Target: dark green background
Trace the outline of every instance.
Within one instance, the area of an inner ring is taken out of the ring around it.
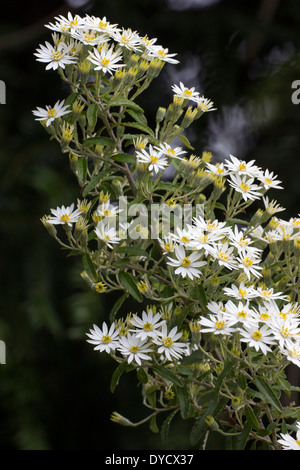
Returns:
[[[6,104],[0,106],[0,206],[1,266],[0,297],[0,338],[7,343],[7,364],[0,366],[0,449],[67,449],[187,449],[190,423],[175,422],[168,442],[163,445],[159,436],[152,434],[146,425],[136,429],[124,428],[110,422],[109,416],[115,409],[134,421],[143,418],[146,414],[134,374],[123,377],[114,395],[109,392],[110,377],[116,364],[107,356],[96,353],[85,341],[85,334],[93,323],[100,324],[107,319],[112,298],[92,294],[80,278],[80,260],[69,258],[49,236],[39,219],[53,207],[74,202],[79,195],[77,184],[70,170],[67,158],[33,118],[32,109],[63,99],[67,93],[56,72],[45,70],[44,65],[35,61],[33,54],[38,45],[51,38],[50,32],[43,25],[59,14],[66,14],[70,8],[62,0],[45,2],[13,2],[1,7],[0,30],[0,79],[5,81],[7,89]],[[179,66],[168,65],[140,101],[152,122],[158,105],[167,106],[171,99],[171,85],[181,79],[188,86],[197,85],[197,90],[214,101],[219,111],[205,115],[188,134],[199,154],[203,149],[212,150],[216,160],[232,154],[240,158],[256,159],[259,165],[278,174],[286,190],[271,193],[287,210],[283,217],[297,216],[299,209],[299,143],[300,107],[291,103],[292,81],[300,79],[299,61],[300,39],[300,5],[297,0],[273,1],[221,1],[203,9],[200,0],[194,8],[180,10],[171,8],[171,2],[155,0],[94,0],[88,9],[71,11],[106,17],[109,21],[158,39],[158,43],[178,54]]]

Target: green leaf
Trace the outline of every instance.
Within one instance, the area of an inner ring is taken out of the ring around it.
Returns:
[[[251,426],[249,423],[245,423],[241,433],[235,441],[236,443],[235,450],[243,450],[245,447],[248,441],[248,438],[250,434],[251,430]]]
[[[128,127],[132,127],[142,131],[147,134],[152,135],[150,136],[154,137],[154,133],[152,129],[145,125],[137,122],[124,122],[120,123],[120,125]]]
[[[178,135],[178,137],[182,142],[185,146],[191,150],[195,150],[193,146],[190,143],[187,137],[183,135]]]
[[[82,258],[82,261],[84,269],[88,275],[90,279],[94,282],[97,282],[98,278],[97,273],[95,269],[94,265],[89,255],[88,254],[84,254]]]
[[[176,409],[170,413],[163,423],[161,427],[161,433],[160,431],[162,441],[165,442],[167,441],[168,433],[169,433],[169,429],[171,422],[178,410]]]
[[[185,419],[187,418],[189,414],[190,404],[190,400],[188,392],[187,386],[185,383],[183,387],[176,387],[176,389],[180,411],[182,418]]]
[[[225,406],[227,402],[227,398],[223,397],[218,400],[218,397],[213,393],[213,398],[209,401],[207,406],[201,415],[196,421],[192,429],[190,437],[190,441],[192,445],[195,445],[202,437],[206,431],[208,426],[205,420],[206,416],[211,416],[215,418],[223,411]]]
[[[215,388],[214,391],[216,395],[217,396],[218,396],[220,389],[224,380],[225,380],[226,376],[231,369],[235,364],[237,362],[234,360],[230,360],[232,361],[227,361],[224,363],[224,367],[215,384]]]
[[[79,181],[81,185],[84,185],[86,181],[87,171],[87,159],[86,157],[82,157],[78,159],[76,166],[77,174]]]
[[[139,290],[138,291],[136,280],[134,276],[130,273],[123,271],[122,270],[119,274],[119,279],[124,288],[125,288],[134,299],[141,303],[143,301],[143,297]]]
[[[110,146],[114,146],[115,144],[114,140],[108,137],[103,137],[99,136],[101,137],[92,137],[84,140],[82,144],[84,147],[87,146],[95,145]]]
[[[154,415],[151,417],[150,424],[150,430],[154,433],[159,433],[159,429],[156,422],[156,415]]]
[[[272,389],[268,383],[265,379],[259,376],[257,376],[254,380],[254,382],[260,392],[263,396],[266,401],[273,406],[276,410],[280,412],[282,410],[282,406],[277,396]]]
[[[149,256],[149,253],[145,250],[141,249],[143,248],[128,246],[121,246],[123,247],[118,247],[116,251],[121,254],[127,254],[130,258],[130,256],[147,257]]]
[[[88,107],[86,115],[87,115],[88,125],[89,130],[90,130],[92,133],[94,129],[97,122],[97,115],[99,107],[98,104],[94,103]]]
[[[179,378],[168,369],[160,365],[154,365],[153,367],[152,365],[152,370],[158,375],[166,379],[179,387],[181,387],[184,385],[183,384]]]
[[[97,173],[87,184],[82,192],[82,196],[84,197],[101,182],[104,178],[112,173],[112,170],[104,170],[104,171]]]
[[[257,418],[254,412],[251,407],[247,405],[245,408],[245,413],[247,421],[251,427],[252,428],[256,430],[260,430],[260,426]]]
[[[125,362],[120,364],[119,364],[115,370],[112,376],[110,387],[111,394],[112,393],[114,392],[117,385],[121,376],[125,370],[127,366],[127,363]]]
[[[199,284],[197,284],[191,288],[191,295],[193,299],[198,300],[201,307],[204,313],[207,311],[207,300],[205,291],[203,287],[203,285],[198,283]]]
[[[142,108],[134,102],[128,99],[127,99],[120,97],[120,98],[110,101],[108,104],[109,107],[118,106],[123,106],[130,107],[134,109],[143,113],[144,112],[143,108]]]
[[[113,322],[117,313],[121,307],[123,303],[128,296],[127,292],[126,294],[125,292],[115,303],[112,308],[110,313],[109,318],[111,323]]]
[[[144,369],[143,368],[139,368],[137,371],[137,377],[139,381],[143,384],[147,384],[148,382],[148,376]]]
[[[111,158],[112,160],[118,162],[134,163],[136,162],[136,158],[135,156],[130,154],[127,154],[123,153],[125,154],[121,154],[113,155]]]

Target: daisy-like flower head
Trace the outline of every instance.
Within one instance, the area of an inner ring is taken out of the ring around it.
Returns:
[[[263,286],[258,286],[260,287],[257,287],[256,291],[259,297],[265,300],[273,300],[278,299],[287,300],[287,295],[285,295],[281,292],[274,292],[274,289],[272,288],[267,288]]]
[[[73,15],[69,11],[67,17],[67,18],[62,15],[55,17],[56,22],[55,24],[51,23],[47,25],[45,25],[47,28],[57,32],[63,33],[67,33],[71,30],[82,27],[85,23],[85,19],[80,17],[77,13],[73,18]]]
[[[119,333],[118,329],[115,329],[115,324],[113,323],[108,330],[107,323],[103,322],[101,330],[97,325],[93,325],[93,329],[89,329],[90,333],[85,334],[90,338],[87,342],[95,345],[94,350],[99,350],[100,352],[104,351],[108,353],[112,352],[119,346],[119,342],[118,337],[119,337]]]
[[[291,342],[296,341],[299,339],[300,330],[300,326],[297,318],[289,317],[286,319],[277,316],[273,318],[270,324],[274,337],[278,342],[279,346],[282,348],[290,348]]]
[[[188,229],[180,229],[178,226],[176,231],[177,233],[172,235],[173,240],[177,243],[188,248],[192,248],[193,245],[192,240],[192,234],[190,230]]]
[[[230,172],[240,175],[244,175],[252,177],[255,177],[259,175],[261,170],[258,166],[254,165],[255,161],[256,160],[252,160],[248,162],[241,160],[237,158],[232,155],[230,155],[230,160],[226,159],[225,164]]]
[[[246,176],[242,176],[242,177],[238,174],[230,174],[230,178],[229,183],[237,192],[241,193],[244,200],[247,201],[248,199],[253,200],[258,199],[263,195],[260,191],[260,186],[254,183],[254,178]]]
[[[140,38],[137,32],[131,30],[130,28],[126,29],[122,28],[122,30],[118,30],[113,33],[113,37],[115,41],[119,44],[120,47],[123,47],[130,50],[131,51],[140,51]]]
[[[212,257],[218,261],[219,265],[224,266],[230,270],[238,268],[237,267],[237,266],[234,253],[234,247],[229,245],[227,242],[223,243],[219,242],[214,244],[208,248],[208,251]]]
[[[181,274],[181,276],[185,278],[187,275],[191,280],[195,277],[200,277],[200,272],[198,268],[202,267],[202,266],[206,265],[206,261],[196,261],[201,257],[201,253],[194,252],[189,255],[187,255],[183,246],[176,246],[174,251],[177,259],[172,258],[168,256],[169,262],[166,263],[171,266],[176,267],[175,274]]]
[[[276,343],[273,334],[268,325],[264,324],[264,325],[260,327],[258,322],[253,323],[244,323],[240,329],[239,329],[241,337],[241,341],[248,343],[250,347],[253,347],[257,351],[261,350],[264,354],[271,350],[270,346]]]
[[[149,150],[141,149],[141,151],[136,151],[136,154],[138,162],[141,163],[147,164],[148,166],[149,171],[153,171],[157,174],[160,170],[164,170],[168,165],[168,161],[167,160],[163,155],[163,153],[158,151],[150,144],[149,146]]]
[[[47,40],[44,46],[40,44],[40,48],[36,50],[34,54],[37,58],[36,60],[40,62],[47,63],[46,70],[52,69],[56,70],[60,67],[64,69],[66,65],[72,64],[76,63],[76,57],[69,54],[70,50],[70,46],[68,46],[63,42],[61,42],[56,46],[51,45]]]
[[[44,121],[45,121],[47,127],[56,119],[57,119],[71,112],[68,105],[64,105],[64,100],[60,101],[57,101],[53,107],[47,105],[45,109],[38,107],[34,110],[32,111],[35,116],[37,116],[35,120]]]
[[[213,175],[218,176],[224,177],[224,176],[228,175],[229,171],[230,170],[226,169],[223,162],[214,164],[207,162],[206,165],[209,171],[213,173]]]
[[[161,331],[159,332],[157,337],[152,340],[158,347],[157,353],[161,355],[162,359],[166,359],[167,360],[172,361],[180,359],[184,355],[186,355],[187,349],[187,344],[183,342],[178,342],[178,339],[182,337],[182,333],[177,331],[177,326],[168,331],[167,323],[163,323],[161,327]]]
[[[261,182],[265,190],[267,190],[271,188],[279,189],[283,189],[282,185],[281,187],[280,185],[281,181],[276,179],[278,177],[275,175],[267,169],[263,172],[262,171],[258,173],[257,177]]]
[[[230,336],[235,330],[235,328],[232,328],[233,322],[229,321],[229,320],[224,314],[220,313],[218,314],[210,314],[208,318],[203,316],[199,318],[199,323],[202,327],[200,330],[201,333],[211,333],[215,335]]]
[[[232,283],[231,287],[226,287],[222,290],[228,297],[232,297],[238,300],[245,300],[252,299],[257,297],[257,294],[254,287],[253,286],[247,287],[244,282],[242,282],[237,286],[233,284]]]
[[[62,224],[67,224],[68,226],[72,226],[72,224],[77,222],[81,214],[81,210],[77,209],[74,210],[74,203],[70,204],[72,205],[66,207],[63,205],[62,207],[58,207],[55,209],[51,209],[52,216],[48,219],[48,222],[55,225]]]
[[[182,98],[193,101],[197,101],[199,97],[199,93],[195,91],[195,89],[194,87],[190,88],[185,87],[185,86],[181,81],[179,85],[179,86],[175,84],[172,86],[172,89],[173,93],[181,98]]]
[[[158,239],[159,242],[162,248],[164,254],[170,253],[174,251],[176,245],[175,244],[172,236],[170,234],[162,239]]]
[[[117,69],[126,65],[124,64],[119,64],[119,62],[122,58],[121,51],[115,52],[114,51],[112,46],[110,49],[103,47],[100,50],[96,48],[93,49],[93,52],[90,52],[90,56],[87,58],[95,65],[94,70],[100,70],[104,73],[109,73],[111,74]]]
[[[169,53],[169,49],[168,48],[164,48],[161,46],[153,46],[151,50],[150,56],[154,58],[157,58],[164,62],[169,62],[167,63],[176,64],[180,62],[176,59],[174,59],[174,56],[178,55],[175,53]]]
[[[107,33],[105,34],[111,35],[117,31],[119,31],[118,25],[116,24],[112,24],[108,21],[107,21],[106,17],[101,18],[93,16],[87,16],[85,23],[86,27],[90,30],[94,30],[103,33]]]
[[[235,224],[234,230],[230,230],[229,237],[231,244],[235,246],[240,250],[241,249],[246,248],[248,252],[251,252],[258,255],[263,250],[250,246],[253,242],[253,240],[247,236],[243,235],[245,230],[239,230],[238,226],[236,225]]]
[[[148,312],[142,311],[142,318],[135,314],[134,314],[132,319],[130,321],[131,325],[137,328],[137,330],[131,330],[132,332],[134,331],[136,338],[140,338],[143,340],[147,338],[153,338],[157,337],[158,331],[164,321],[159,313],[153,314],[152,308],[148,310]]]
[[[280,433],[281,439],[278,439],[278,443],[282,445],[283,450],[300,450],[300,423],[299,420],[296,424],[297,431],[296,432],[296,438],[292,437],[290,434],[286,434]]]
[[[104,224],[100,222],[97,225],[95,232],[98,238],[103,242],[110,248],[112,249],[113,248],[113,244],[117,244],[119,243],[121,239],[117,236],[117,233],[114,227],[109,226],[109,224]]]
[[[271,216],[278,212],[284,211],[286,209],[282,207],[274,200],[270,201],[269,202],[269,198],[266,196],[262,198],[265,206],[265,209]]]
[[[109,199],[108,201],[104,202],[103,202],[98,206],[96,211],[97,217],[114,218],[123,210],[119,208],[119,207],[112,204],[111,203]]]
[[[151,360],[151,356],[146,353],[152,352],[151,344],[139,338],[134,334],[128,333],[127,336],[120,337],[118,350],[120,351],[122,355],[126,357],[129,364],[134,362],[141,366],[143,361]]]
[[[201,111],[203,113],[213,111],[214,111],[218,108],[214,108],[214,103],[210,100],[202,96],[197,99],[197,109]]]
[[[163,153],[167,156],[173,158],[181,159],[179,156],[184,154],[188,152],[184,151],[181,147],[178,147],[172,148],[169,144],[162,142],[159,147],[155,147],[156,150]]]
[[[250,281],[251,274],[257,277],[258,277],[262,276],[261,272],[262,268],[259,264],[261,260],[254,254],[244,249],[241,249],[239,255],[236,259],[239,268],[242,269],[247,276]]]
[[[73,38],[77,40],[86,45],[95,46],[105,43],[109,41],[109,37],[107,34],[103,33],[103,34],[96,31],[92,29],[77,29],[79,30],[71,31],[70,33]]]
[[[225,315],[232,323],[233,324],[240,322],[241,323],[247,322],[248,323],[252,321],[250,320],[254,320],[254,314],[253,310],[249,307],[249,300],[245,303],[241,301],[239,301],[237,305],[233,302],[230,299],[225,305]]]

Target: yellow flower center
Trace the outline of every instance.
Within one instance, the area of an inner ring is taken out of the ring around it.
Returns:
[[[102,58],[102,65],[106,66],[109,65],[110,61],[110,59],[108,58]]]
[[[131,346],[130,349],[130,351],[134,353],[134,354],[138,352],[139,348],[138,346]]]
[[[107,344],[111,341],[111,337],[108,335],[103,335],[102,338],[102,342],[106,344]]]
[[[244,310],[242,310],[238,312],[238,317],[241,317],[245,319],[247,315],[247,312]]]
[[[181,239],[181,240],[183,243],[187,243],[190,242],[190,238],[186,236],[183,236]]]
[[[55,61],[57,61],[61,60],[62,56],[63,58],[63,53],[57,50],[55,51],[53,51],[52,54],[52,59]]]
[[[144,330],[147,331],[151,331],[153,330],[153,326],[150,322],[146,322],[143,327]]]
[[[244,263],[246,266],[250,266],[254,263],[253,262],[249,257],[245,257],[244,259]]]
[[[191,262],[189,259],[188,255],[187,257],[183,258],[182,263],[183,266],[188,267],[190,266]]]
[[[244,191],[246,192],[249,191],[250,188],[248,184],[244,182],[243,181],[240,185],[240,188]]]
[[[187,96],[192,96],[192,90],[186,89],[184,91],[184,95]]]
[[[71,217],[67,214],[63,214],[60,219],[61,219],[62,222],[69,222],[70,218]]]
[[[262,333],[258,330],[256,331],[252,334],[252,338],[257,341],[259,341],[262,337]]]
[[[225,321],[223,320],[221,321],[216,321],[215,324],[216,329],[220,330],[224,329],[225,325]]]
[[[55,117],[57,113],[56,109],[54,108],[49,108],[47,112],[49,117]]]
[[[268,320],[270,317],[268,313],[266,312],[265,312],[260,315],[260,319],[264,320]]]
[[[152,155],[150,155],[150,159],[152,163],[157,163],[158,161],[158,156]]]
[[[241,163],[240,163],[238,168],[239,168],[240,171],[245,171],[246,169],[247,168],[245,163],[243,162]]]
[[[240,288],[239,291],[238,290],[240,296],[243,297],[247,294],[247,290]]]
[[[289,337],[290,333],[289,329],[285,327],[282,327],[280,330],[281,335],[285,338]]]
[[[172,346],[174,342],[171,338],[172,337],[166,337],[163,341],[164,346],[168,347],[168,348]]]

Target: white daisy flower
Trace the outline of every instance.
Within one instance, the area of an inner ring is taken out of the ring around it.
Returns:
[[[180,62],[178,61],[179,60],[172,58],[178,54],[174,53],[170,54],[168,48],[164,48],[161,46],[153,46],[151,52],[150,57],[152,57],[157,58],[164,62],[169,62],[167,63],[176,64]]]
[[[40,62],[47,63],[46,70],[52,69],[56,70],[60,67],[64,69],[66,65],[72,64],[76,63],[76,58],[72,55],[69,54],[71,47],[66,45],[65,43],[61,42],[56,46],[51,45],[50,43],[46,41],[44,46],[40,44],[40,49],[37,49],[34,54],[37,58],[36,60]]]
[[[149,151],[144,150],[146,149],[141,149],[141,151],[136,151],[136,154],[138,162],[141,163],[147,164],[148,166],[149,171],[153,171],[157,174],[160,170],[164,170],[168,165],[168,160],[163,156],[162,152],[158,152],[150,143],[149,147]]]
[[[169,144],[162,142],[159,147],[156,147],[154,148],[160,152],[162,152],[167,156],[173,158],[181,159],[179,156],[183,154],[188,153],[181,148],[183,147],[178,147],[172,148]]]
[[[118,329],[115,329],[115,324],[113,323],[108,330],[107,323],[103,322],[101,330],[97,325],[93,325],[93,329],[89,329],[90,333],[85,334],[90,338],[87,342],[95,345],[94,350],[99,350],[100,352],[104,351],[108,353],[112,352],[119,346],[119,342],[118,337],[119,337],[119,333]]]
[[[174,258],[168,257],[170,261],[166,263],[171,266],[176,267],[175,274],[181,274],[181,276],[185,278],[187,276],[192,280],[195,276],[197,279],[200,275],[199,267],[206,265],[206,261],[197,261],[202,255],[194,251],[191,255],[186,255],[185,250],[183,246],[176,246],[174,251],[177,259],[172,259]]]
[[[161,329],[157,337],[153,339],[154,343],[159,346],[157,351],[161,356],[167,360],[171,361],[180,359],[184,355],[186,355],[187,349],[187,344],[183,342],[178,342],[178,339],[182,336],[182,332],[177,332],[177,326],[168,331],[167,323],[163,323]]]
[[[57,20],[55,24],[51,23],[47,25],[45,25],[47,28],[57,32],[64,33],[65,33],[84,25],[85,21],[83,17],[82,19],[77,13],[73,18],[73,16],[69,11],[67,17],[67,18],[62,15],[55,17],[55,20]]]
[[[229,170],[226,169],[223,162],[214,164],[207,162],[206,165],[209,171],[213,173],[214,175],[219,176],[226,176],[229,174]]]
[[[237,305],[233,302],[230,299],[225,305],[225,317],[233,324],[235,324],[239,322],[242,323],[246,321],[248,323],[255,319],[254,315],[255,315],[253,311],[249,306],[249,300],[245,303],[241,301],[239,301]]]
[[[118,25],[116,24],[112,24],[108,21],[107,20],[105,16],[102,19],[98,17],[92,16],[87,16],[85,24],[86,26],[89,30],[93,30],[110,35],[111,35],[117,31],[119,31]]]
[[[45,109],[38,107],[34,110],[31,112],[36,116],[37,116],[35,120],[44,121],[46,122],[46,127],[48,127],[54,120],[59,118],[71,112],[69,105],[64,105],[64,100],[60,101],[57,101],[53,107],[47,105]]]
[[[248,162],[241,160],[237,158],[232,155],[230,155],[230,157],[231,161],[227,159],[225,160],[225,164],[230,172],[240,175],[255,177],[259,175],[260,173],[260,169],[258,166],[254,165],[255,161],[256,160],[252,160]]]
[[[261,187],[254,183],[254,178],[246,176],[241,177],[239,174],[231,174],[229,183],[237,192],[241,193],[244,200],[247,201],[248,199],[253,200],[258,199],[263,195],[260,191]]]
[[[113,248],[113,244],[117,244],[119,243],[121,239],[117,236],[117,233],[114,227],[110,227],[109,224],[102,224],[101,222],[97,224],[95,231],[95,232],[99,240],[103,241],[108,247],[112,249]]]
[[[140,38],[137,32],[131,30],[130,28],[126,29],[122,28],[122,30],[114,31],[113,36],[114,40],[118,43],[120,47],[124,47],[132,51],[140,51]]]
[[[218,108],[213,108],[214,104],[212,101],[202,96],[197,99],[197,108],[203,113],[213,111],[214,111]]]
[[[282,445],[284,451],[285,450],[300,450],[300,422],[297,422],[296,425],[297,429],[296,434],[296,438],[293,438],[292,435],[280,433],[281,439],[278,439],[278,443]]]
[[[131,325],[137,328],[137,330],[130,330],[135,332],[135,337],[144,340],[148,338],[157,338],[158,330],[161,326],[164,321],[159,313],[153,314],[152,308],[147,311],[149,312],[142,311],[142,318],[135,314],[133,314],[133,318],[130,321]]]
[[[257,351],[261,350],[264,354],[271,350],[270,346],[276,343],[273,334],[268,325],[264,324],[264,325],[260,327],[258,322],[254,323],[247,323],[249,324],[244,323],[242,327],[239,329],[241,337],[241,341],[248,343],[250,347],[253,347]]]
[[[121,52],[114,52],[113,47],[109,49],[105,47],[100,49],[94,48],[92,53],[91,51],[88,59],[95,65],[94,70],[101,70],[105,73],[109,73],[111,74],[117,69],[126,65],[124,64],[119,64],[119,62],[122,58]]]
[[[255,289],[253,286],[247,287],[244,282],[242,282],[237,286],[233,284],[232,283],[231,287],[226,287],[222,290],[228,297],[232,297],[239,300],[239,299],[243,300],[252,299],[257,297],[257,294]]]
[[[201,333],[211,333],[215,335],[230,336],[235,330],[235,328],[232,328],[232,322],[228,320],[228,318],[224,314],[221,313],[217,314],[211,314],[207,317],[201,316],[198,322],[202,327],[200,330]]]
[[[181,98],[187,99],[193,101],[197,101],[199,97],[199,93],[195,91],[195,88],[193,87],[189,89],[190,88],[185,87],[183,83],[181,81],[179,85],[179,86],[175,84],[172,87],[172,89],[173,93]]]
[[[298,320],[292,317],[282,318],[277,316],[272,319],[270,324],[274,337],[278,342],[279,346],[282,348],[289,347],[291,342],[296,341],[299,339],[300,330],[300,326]]]
[[[278,177],[271,172],[267,169],[263,172],[259,172],[257,176],[257,177],[261,182],[265,189],[268,190],[271,188],[279,189],[283,189],[282,185],[281,187],[280,185],[281,181],[276,179]]]
[[[235,258],[234,251],[234,247],[229,245],[226,241],[225,243],[220,242],[214,244],[208,248],[208,251],[212,257],[218,261],[219,265],[224,266],[230,270],[235,269],[237,268],[237,264]]]
[[[251,274],[252,276],[258,277],[262,276],[261,272],[262,268],[259,264],[261,260],[258,258],[252,253],[243,249],[241,249],[239,255],[236,259],[236,260],[238,264],[238,268],[242,269],[244,271],[250,281]]]
[[[137,336],[128,332],[128,336],[121,336],[119,340],[119,344],[118,349],[122,355],[126,357],[129,364],[135,362],[141,366],[143,361],[151,360],[151,356],[146,353],[152,352],[153,350],[150,343],[148,343],[140,338],[136,337]]]
[[[271,215],[273,215],[278,212],[284,211],[286,209],[279,205],[277,201],[274,200],[270,201],[269,202],[269,198],[266,196],[262,198],[262,199],[265,206],[265,210]]]
[[[81,210],[77,209],[74,210],[74,203],[70,204],[72,205],[66,207],[63,205],[62,207],[58,207],[55,209],[51,209],[52,216],[46,221],[48,222],[55,225],[60,224],[67,224],[68,226],[72,226],[72,224],[77,222],[82,212]]]

